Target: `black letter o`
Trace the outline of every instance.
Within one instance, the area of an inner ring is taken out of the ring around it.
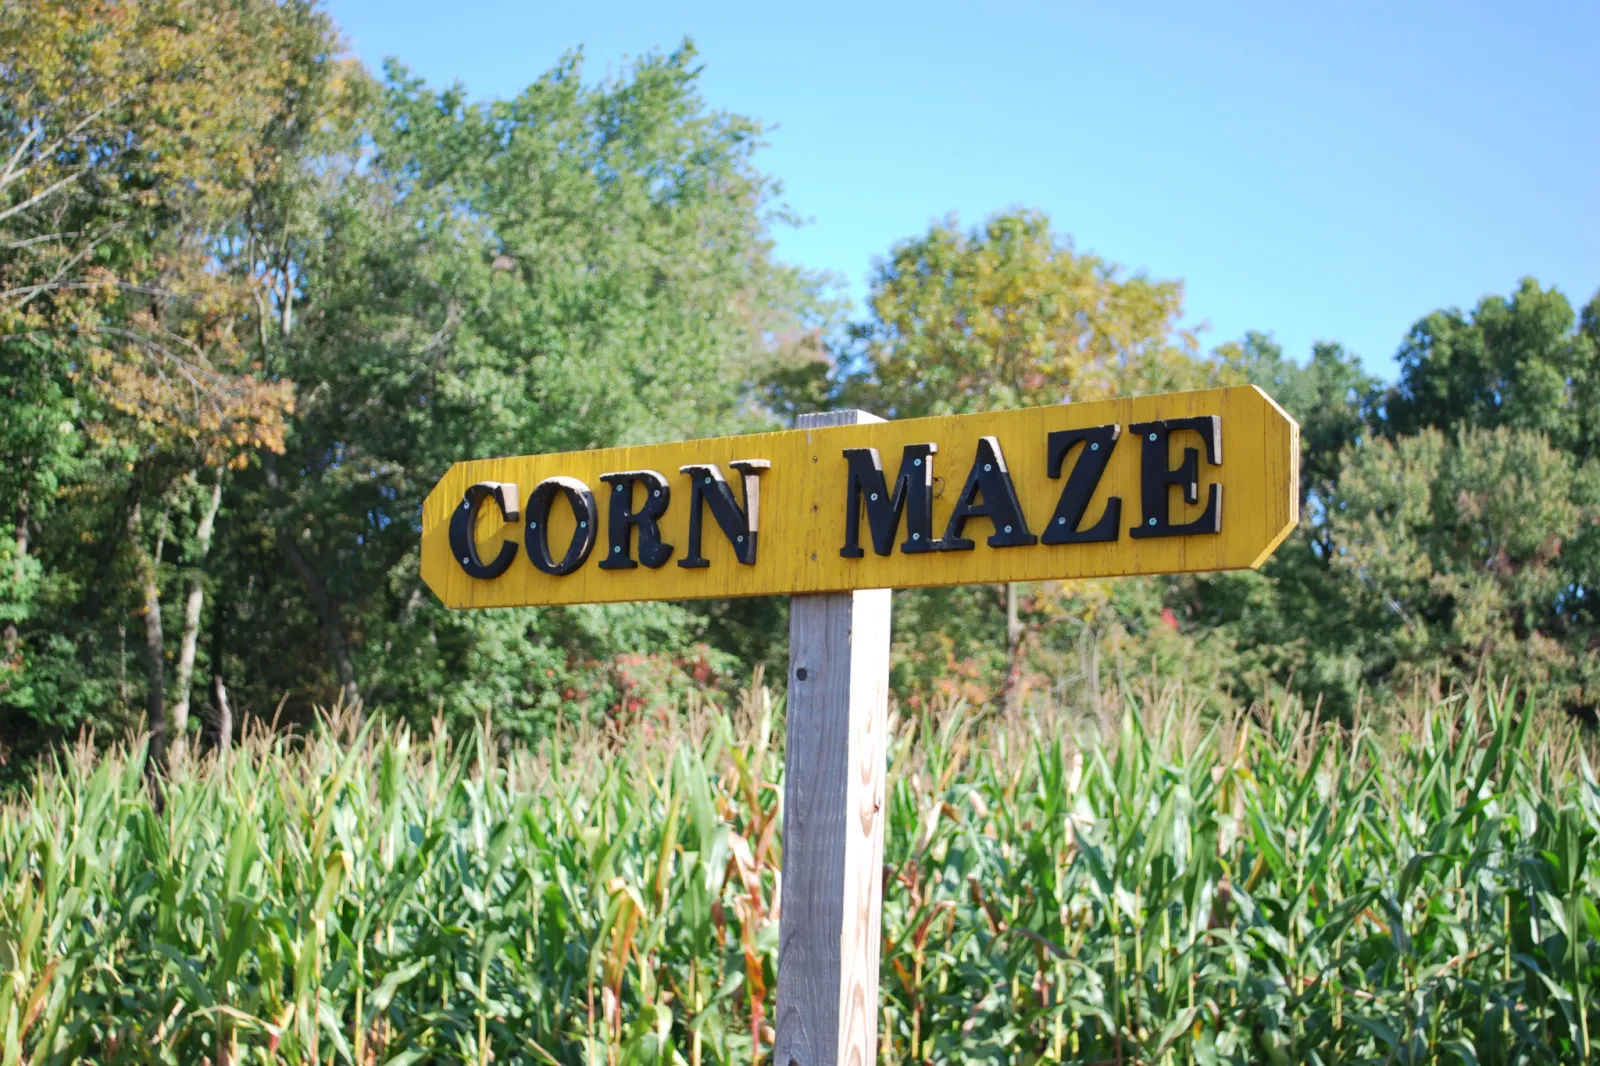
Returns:
[[[524,534],[529,560],[542,572],[556,576],[562,576],[573,572],[587,560],[595,543],[597,531],[597,508],[593,494],[584,483],[572,478],[558,476],[546,479],[538,484],[531,493],[527,506],[528,524]],[[578,524],[564,558],[558,564],[551,559],[548,538],[548,518],[557,491],[564,495],[573,511]]]

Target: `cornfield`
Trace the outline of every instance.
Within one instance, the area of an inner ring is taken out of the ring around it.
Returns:
[[[25,796],[0,809],[0,1021],[4,1063],[580,1063],[598,1065],[763,1063],[771,1050],[781,891],[782,710],[755,685],[740,703],[529,752],[503,751],[487,725],[462,741],[332,718],[298,737],[253,728],[233,750],[175,770],[154,804],[137,744],[64,753]],[[879,1052],[884,1063],[1573,1063],[1591,1061],[1596,1024],[1600,803],[1588,741],[1568,722],[1486,689],[1330,726],[1293,703],[1207,723],[1174,689],[1123,691],[1098,713],[979,717],[959,705],[895,723],[891,756]]]

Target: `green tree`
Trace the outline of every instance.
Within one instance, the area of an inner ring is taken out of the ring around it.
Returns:
[[[1196,340],[1181,327],[1182,286],[1133,274],[1094,255],[1077,252],[1070,241],[1053,232],[1048,217],[1035,211],[998,214],[966,232],[953,219],[934,225],[927,234],[899,243],[876,269],[869,298],[870,318],[853,330],[854,350],[865,374],[863,396],[883,414],[899,418],[1038,405],[1173,388],[1195,380]]]
[[[1436,429],[1346,452],[1329,524],[1337,549],[1332,564],[1363,639],[1362,652],[1368,675],[1404,681],[1436,671],[1467,680],[1484,671],[1542,688],[1563,706],[1592,713],[1600,699],[1600,669],[1593,653],[1598,634],[1593,622],[1592,601],[1600,571],[1600,459],[1583,462],[1553,446],[1542,433],[1502,426],[1494,429],[1463,427],[1450,434]]]
[[[1486,296],[1469,315],[1453,308],[1434,312],[1414,325],[1399,353],[1400,379],[1384,403],[1387,425],[1393,434],[1408,435],[1427,427],[1449,428],[1459,424],[1526,429],[1546,434],[1553,445],[1585,459],[1600,451],[1600,294],[1585,309],[1581,329],[1570,303],[1559,290],[1542,288],[1533,278],[1525,278],[1511,297]]]
[[[1418,321],[1400,350],[1401,381],[1385,391],[1333,346],[1319,345],[1305,367],[1286,360],[1271,342],[1254,334],[1224,352],[1226,362],[1280,400],[1302,425],[1302,526],[1259,572],[1187,578],[1176,610],[1186,626],[1222,638],[1231,686],[1247,697],[1287,683],[1334,715],[1348,715],[1361,691],[1407,685],[1419,678],[1466,679],[1483,670],[1537,686],[1576,710],[1596,705],[1591,660],[1600,632],[1593,502],[1596,482],[1591,425],[1596,303],[1577,322],[1564,296],[1529,280],[1509,298],[1488,297],[1471,316],[1441,310]]]
[[[9,562],[0,589],[4,621],[0,695],[8,743],[39,729],[62,729],[97,713],[128,711],[126,618],[141,618],[145,639],[145,710],[159,762],[168,708],[168,651],[161,604],[173,561],[204,553],[209,521],[183,522],[175,512],[189,506],[180,482],[206,481],[202,495],[216,501],[221,470],[256,448],[279,449],[293,385],[264,377],[238,340],[246,293],[218,270],[209,242],[272,162],[257,151],[261,131],[284,94],[293,23],[310,27],[319,56],[329,49],[329,24],[306,3],[163,0],[148,4],[24,0],[0,12],[0,146],[7,161],[0,176],[0,368],[8,385],[0,425],[0,519],[9,525]],[[174,711],[186,715],[202,596],[191,581],[179,630]]]
[[[751,163],[760,128],[748,120],[707,110],[697,94],[694,51],[643,59],[622,77],[586,84],[578,57],[569,58],[512,100],[471,103],[459,88],[436,92],[396,67],[367,128],[373,153],[327,189],[293,252],[295,326],[274,331],[272,361],[300,390],[285,456],[242,485],[227,531],[231,622],[224,661],[252,706],[268,705],[287,690],[298,713],[342,690],[371,704],[463,720],[492,712],[503,729],[527,734],[566,708],[611,707],[636,670],[653,671],[662,659],[690,672],[727,663],[700,645],[711,622],[701,606],[639,605],[462,613],[443,610],[419,580],[417,539],[421,500],[451,463],[466,457],[567,450],[734,432],[772,425],[751,387],[774,353],[769,337],[805,327],[815,307],[810,280],[772,262],[769,233],[776,189]],[[286,545],[301,559],[284,576],[265,555]],[[306,663],[324,663],[323,680],[308,684]]]

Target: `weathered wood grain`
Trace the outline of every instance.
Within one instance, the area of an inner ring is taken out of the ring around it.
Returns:
[[[888,674],[891,606],[889,589],[796,596],[791,605],[790,660],[784,812],[784,857],[774,1066],[864,1066],[875,1061],[881,920]],[[841,424],[874,418],[862,412],[834,412],[807,418],[815,424]]]

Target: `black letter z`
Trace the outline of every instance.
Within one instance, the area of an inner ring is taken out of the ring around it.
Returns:
[[[1109,497],[1102,518],[1089,529],[1079,530],[1079,526],[1108,464],[1121,432],[1119,423],[1101,426],[1053,432],[1048,435],[1048,475],[1053,478],[1059,477],[1064,460],[1072,448],[1081,442],[1083,446],[1065,484],[1056,509],[1041,539],[1044,544],[1090,543],[1118,540],[1120,530],[1121,497]]]

